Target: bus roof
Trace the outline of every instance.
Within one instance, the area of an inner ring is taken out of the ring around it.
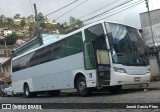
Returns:
[[[32,50],[20,55],[13,58],[12,60],[14,60],[20,57],[25,56],[25,55],[35,51],[44,47],[52,44],[64,39],[68,37],[69,36],[84,30],[85,29],[90,27],[101,23],[106,23],[104,22],[108,23],[122,24],[120,23],[116,22],[106,21],[102,20],[104,21],[100,21],[93,23],[92,23],[83,27],[79,29],[64,35],[59,39],[58,38],[55,42],[44,45],[41,46]],[[128,26],[136,29],[138,28],[135,28],[135,27],[124,24],[121,25],[123,25]]]

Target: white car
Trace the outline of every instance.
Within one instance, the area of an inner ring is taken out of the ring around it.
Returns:
[[[4,89],[3,91],[3,95],[1,96],[14,96],[14,94],[11,84],[9,87]]]

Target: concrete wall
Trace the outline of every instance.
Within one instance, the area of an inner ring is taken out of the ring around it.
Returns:
[[[150,58],[149,62],[150,62],[151,76],[152,77],[160,75],[160,73],[157,59],[155,57],[151,57],[153,58]]]
[[[152,24],[153,25],[159,23],[160,23],[160,9],[156,9],[158,10],[154,10],[150,11],[151,18]],[[149,13],[145,12],[140,14],[141,26],[142,28],[150,26],[149,25],[148,14]]]

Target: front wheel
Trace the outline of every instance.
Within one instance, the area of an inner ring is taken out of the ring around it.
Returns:
[[[91,92],[89,89],[88,87],[87,89],[85,77],[81,76],[78,78],[76,85],[77,83],[77,90],[80,96],[89,96]]]
[[[24,93],[27,98],[28,98],[36,96],[35,94],[30,92],[28,84],[27,83],[24,87]]]

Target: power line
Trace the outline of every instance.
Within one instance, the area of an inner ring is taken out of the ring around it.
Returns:
[[[109,4],[108,4],[103,7],[93,11],[90,13],[84,15],[78,18],[80,19],[92,14],[99,11],[100,10],[101,10],[117,2],[121,0],[117,0],[113,2]]]
[[[96,22],[102,20],[108,17],[112,16],[118,13],[126,10],[137,5],[144,2],[143,0],[137,1],[132,3],[132,4],[129,4],[129,5],[120,8],[120,9],[115,10],[113,9],[113,11],[112,12],[109,12],[107,14],[113,13],[113,14],[110,15],[98,20],[94,22]],[[76,23],[73,23],[68,26],[70,26]],[[116,12],[115,11],[120,10],[120,11]],[[85,22],[85,21],[82,21],[82,22]],[[125,7],[127,7],[126,9]],[[121,11],[120,9],[122,9]],[[125,4],[124,4],[125,5]],[[120,7],[120,6],[119,6]],[[118,7],[117,7],[118,8]],[[114,13],[115,12],[115,13]],[[91,19],[90,19],[91,20]]]
[[[85,0],[85,1],[76,6],[68,11],[61,15],[55,19],[56,21],[59,17],[60,18],[70,12],[82,5],[88,1],[89,0]]]
[[[131,3],[130,6],[126,8],[114,13],[110,15],[100,19],[96,21],[95,22],[99,21],[114,15],[118,13],[126,10],[130,8],[135,6],[144,2],[145,1],[141,0],[136,2],[135,1],[132,5]]]
[[[45,16],[45,17],[57,12],[73,4],[79,0],[76,0],[64,6],[59,9],[52,12],[46,15]]]
[[[108,10],[94,16],[85,20],[82,20],[85,22],[92,19],[96,18],[103,15],[108,12],[113,10],[126,4],[134,0],[127,0],[125,1],[122,3],[121,3],[118,5]]]

